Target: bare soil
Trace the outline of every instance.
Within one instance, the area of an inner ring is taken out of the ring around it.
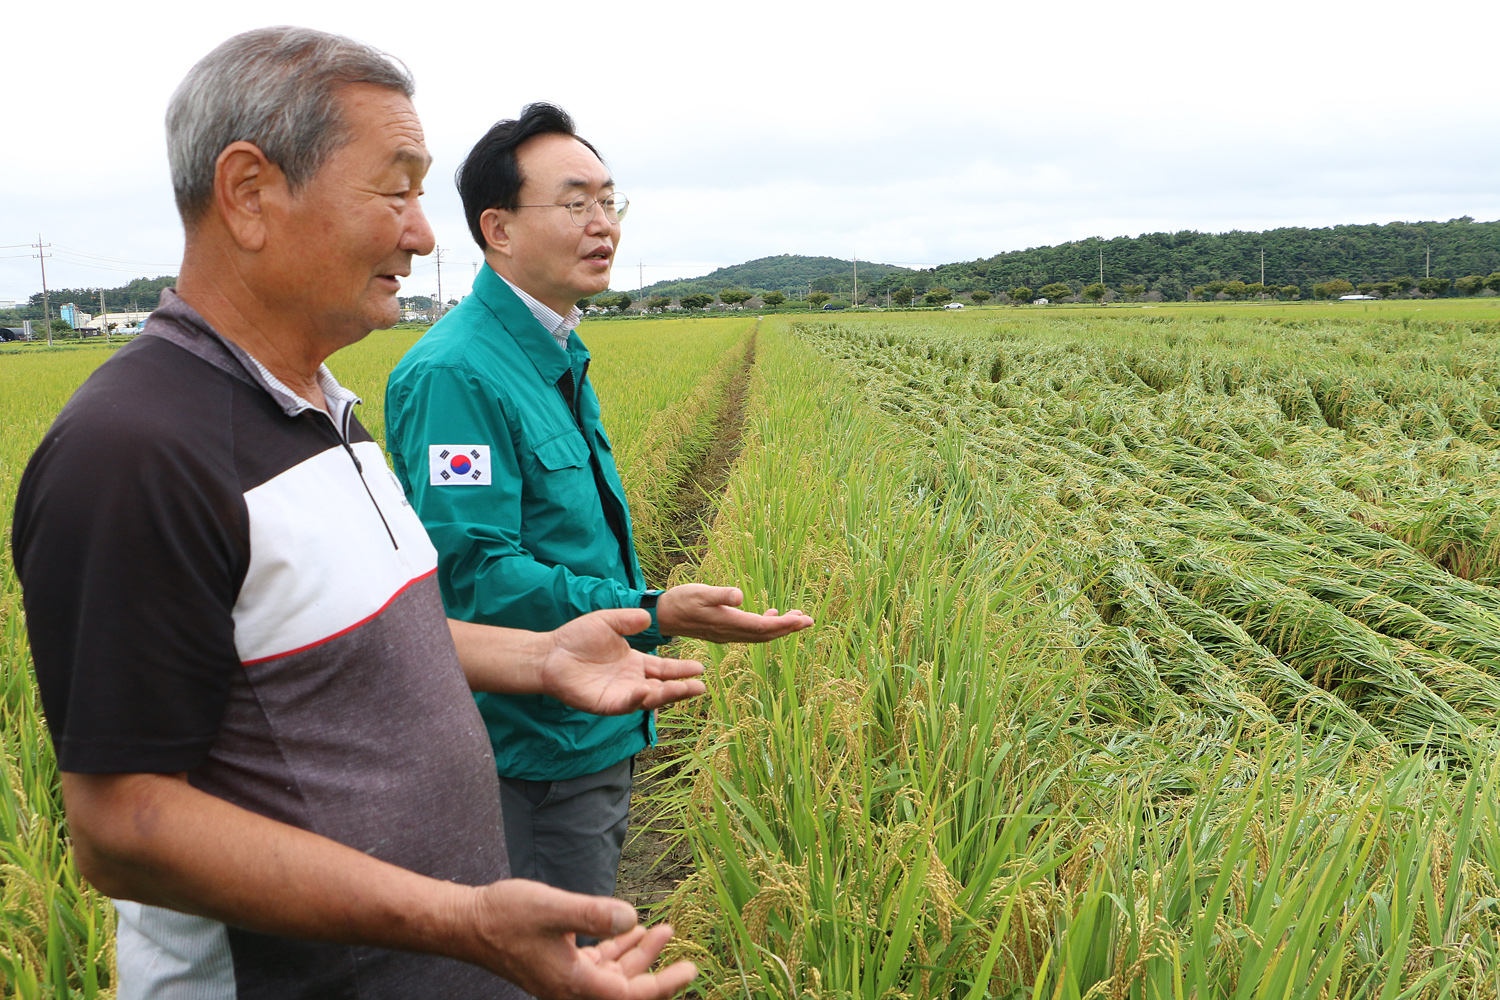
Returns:
[[[684,563],[698,563],[721,497],[743,446],[743,431],[750,376],[754,366],[756,339],[753,333],[746,346],[743,362],[731,378],[715,422],[716,428],[713,443],[679,485],[667,508],[676,512],[669,530],[676,543],[666,555],[669,566],[674,568]]]

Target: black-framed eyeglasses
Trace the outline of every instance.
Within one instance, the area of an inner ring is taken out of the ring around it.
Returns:
[[[549,207],[566,208],[569,212],[571,220],[576,226],[583,227],[587,226],[594,216],[595,206],[602,206],[607,221],[611,224],[617,224],[626,215],[629,205],[629,199],[620,192],[615,192],[602,198],[592,199],[581,195],[564,204],[518,205],[517,208],[544,208]]]

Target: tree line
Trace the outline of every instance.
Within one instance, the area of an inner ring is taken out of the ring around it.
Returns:
[[[152,278],[136,278],[122,286],[102,289],[104,305],[109,312],[146,312],[156,309],[162,289],[174,286],[178,277],[174,275],[165,275]],[[85,312],[97,315],[100,311],[100,288],[64,288],[48,288],[46,298],[56,325],[59,306],[72,302]],[[0,325],[17,326],[27,319],[39,323],[43,318],[44,304],[42,291],[36,291],[25,305],[10,309],[0,310]]]
[[[1070,297],[1097,283],[1102,255],[1106,284],[1121,291],[1138,286],[1140,295],[1167,300],[1188,300],[1211,285],[1261,284],[1266,292],[1289,298],[1288,288],[1295,286],[1299,297],[1318,297],[1314,286],[1342,279],[1355,288],[1396,280],[1399,275],[1416,275],[1414,288],[1425,279],[1450,282],[1439,294],[1460,289],[1459,282],[1500,272],[1500,221],[1478,222],[1467,216],[1447,221],[1339,226],[1323,228],[1286,227],[1262,232],[1202,233],[1188,230],[1109,239],[1097,238],[1000,254],[975,261],[955,263],[870,283],[869,292],[875,297],[908,285],[920,295],[937,285],[961,294],[978,290],[997,295],[1018,288],[1044,290],[1048,285],[1068,284]]]

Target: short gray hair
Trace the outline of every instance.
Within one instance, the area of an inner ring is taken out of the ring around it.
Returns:
[[[416,88],[409,70],[395,58],[349,38],[305,28],[283,26],[252,30],[227,39],[193,67],[172,96],[166,117],[169,163],[177,207],[185,224],[192,224],[211,205],[217,157],[229,145],[239,140],[253,143],[281,169],[293,191],[312,178],[328,158],[351,139],[336,92],[345,85],[365,83],[397,91],[410,98]]]

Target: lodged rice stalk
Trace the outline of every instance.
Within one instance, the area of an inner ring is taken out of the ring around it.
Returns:
[[[1273,490],[1271,476],[1243,477],[1203,452],[1163,399],[1161,412],[1136,412],[1142,389],[1125,378],[1105,417],[1090,399],[1092,356],[1006,329],[1006,337],[931,335],[879,318],[767,332],[749,446],[720,512],[706,573],[740,582],[755,601],[791,599],[813,610],[820,627],[785,643],[705,652],[713,661],[713,700],[699,720],[677,814],[697,862],[667,913],[682,935],[673,948],[703,965],[702,991],[714,997],[1255,996],[1496,996],[1500,899],[1495,739],[1446,700],[1437,659],[1252,566],[1255,552],[1342,579],[1356,564],[1299,536],[1314,526]],[[1244,392],[1260,369],[1202,358],[1161,360],[1163,393]],[[1235,601],[1287,601],[1280,623],[1308,619],[1303,629],[1279,630],[1194,586],[1186,572],[1248,580]],[[1307,455],[1336,446],[1290,432],[1280,442]],[[1302,488],[1341,490],[1301,468]]]

